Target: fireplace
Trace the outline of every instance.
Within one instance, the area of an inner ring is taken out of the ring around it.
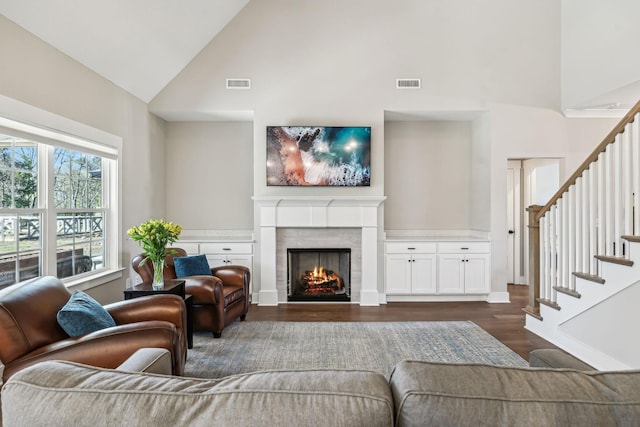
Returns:
[[[351,298],[350,280],[351,264],[351,249],[347,248],[287,248],[287,279],[288,301],[326,301],[349,302]]]
[[[379,260],[383,237],[382,228],[381,205],[386,197],[380,196],[274,196],[254,196],[257,213],[256,219],[259,229],[255,256],[259,267],[252,279],[257,293],[258,304],[262,306],[275,306],[289,301],[289,281],[287,248],[308,248],[312,241],[316,248],[351,248],[351,266],[348,289],[350,301],[365,306],[379,306],[381,301],[379,278],[381,271]]]

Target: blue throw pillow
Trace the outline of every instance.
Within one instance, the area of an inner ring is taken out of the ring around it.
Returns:
[[[82,291],[75,290],[68,302],[63,306],[57,314],[57,319],[59,324],[70,337],[74,337],[86,334],[117,325],[111,316],[103,306],[90,296]]]
[[[208,262],[205,255],[201,254],[202,255],[197,255],[181,257],[174,257],[174,264],[177,278],[198,275],[212,275]]]

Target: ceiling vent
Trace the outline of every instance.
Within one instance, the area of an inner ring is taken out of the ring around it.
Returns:
[[[417,89],[421,88],[421,79],[396,79],[396,88],[399,89]]]
[[[251,87],[251,80],[249,79],[241,79],[235,78],[237,79],[226,79],[226,88],[229,89],[250,89]]]

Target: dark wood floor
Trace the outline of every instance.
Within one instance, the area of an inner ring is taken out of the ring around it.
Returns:
[[[527,305],[528,286],[508,285],[511,302],[490,304],[485,302],[449,302],[427,303],[403,302],[388,303],[377,307],[363,307],[353,304],[290,303],[272,307],[252,305],[246,321],[413,321],[471,320],[514,351],[526,360],[530,351],[540,348],[556,348],[553,344],[524,329],[525,315],[521,309]]]

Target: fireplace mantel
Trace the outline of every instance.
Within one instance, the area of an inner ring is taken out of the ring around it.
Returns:
[[[378,207],[387,197],[373,196],[257,196],[252,199],[260,206],[365,206],[369,207],[373,206]]]
[[[379,305],[378,281],[379,235],[382,226],[378,209],[384,201],[386,197],[366,196],[265,196],[252,198],[258,210],[260,280],[259,305],[278,305],[278,298],[276,282],[276,228],[360,228],[362,232],[362,277],[360,305]]]

